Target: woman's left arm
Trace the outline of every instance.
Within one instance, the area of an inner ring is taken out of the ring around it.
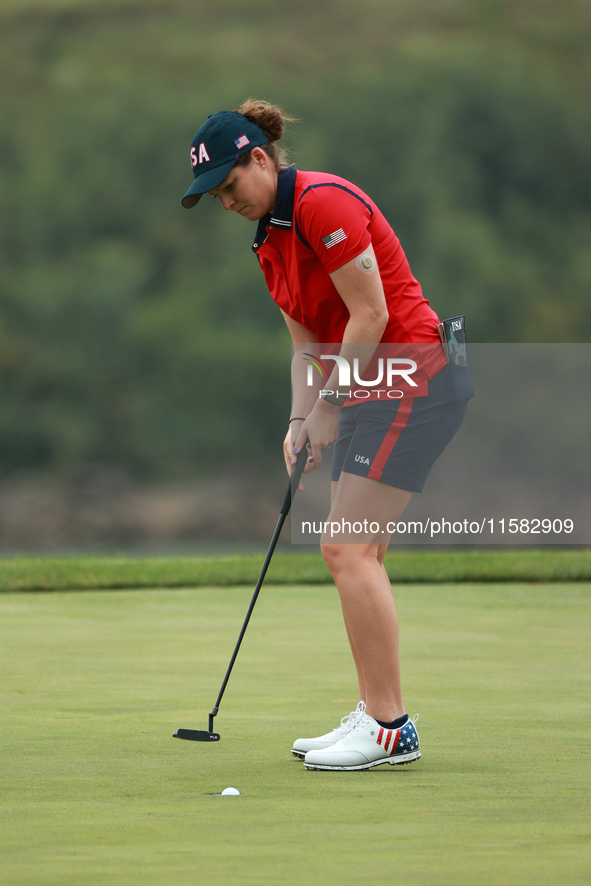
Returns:
[[[343,335],[343,345],[350,343],[373,343],[375,347],[380,341],[388,322],[388,310],[376,257],[371,243],[365,251],[330,274],[333,283],[349,312],[350,317]],[[345,352],[341,351],[342,356],[346,356]]]
[[[371,244],[363,253],[330,274],[331,279],[349,312],[349,319],[345,328],[340,353],[352,366],[354,357],[358,359],[360,373],[369,362],[382,336],[388,321],[388,310],[374,250]],[[338,416],[341,408],[319,398],[305,421],[296,442],[296,451],[309,439],[313,462],[306,466],[306,472],[319,467],[322,459],[322,451],[332,444],[338,436]],[[338,371],[336,366],[324,386],[328,390],[338,391]]]

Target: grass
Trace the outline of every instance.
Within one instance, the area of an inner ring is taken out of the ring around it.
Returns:
[[[423,759],[409,766],[350,773],[309,773],[288,753],[293,738],[329,728],[356,703],[354,679],[335,593],[328,586],[268,584],[263,591],[216,721],[222,742],[212,746],[172,740],[177,725],[204,729],[250,598],[250,588],[163,589],[41,594],[24,591],[0,596],[0,666],[2,697],[0,841],[5,885],[159,884],[177,881],[224,884],[390,884],[399,877],[424,886],[588,883],[589,867],[588,633],[591,584],[581,583],[404,584],[396,592],[401,619],[405,695],[410,714],[418,710]],[[242,796],[221,798],[216,793],[233,784]]]
[[[264,557],[262,553],[228,557],[138,558],[124,557],[30,558],[22,557],[0,560],[0,591],[117,589],[126,588],[224,586],[256,583]],[[387,554],[386,565],[393,583],[489,581],[591,581],[591,549],[560,549],[408,551]],[[307,583],[314,584],[330,582],[330,576],[321,556],[317,552],[295,554],[275,553],[267,577],[275,584]]]

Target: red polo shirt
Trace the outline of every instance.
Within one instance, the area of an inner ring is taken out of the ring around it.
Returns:
[[[371,243],[375,252],[389,313],[389,320],[381,341],[385,343],[440,343],[436,327],[439,320],[422,293],[420,285],[413,275],[398,239],[376,204],[359,187],[337,176],[297,170],[290,167],[279,172],[277,200],[273,213],[260,220],[253,247],[262,269],[272,298],[287,315],[315,334],[320,343],[340,343],[350,315],[329,275],[362,253]],[[433,349],[434,361],[426,375],[430,378],[446,364],[441,348]]]

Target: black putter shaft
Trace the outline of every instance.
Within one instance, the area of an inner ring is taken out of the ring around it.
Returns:
[[[215,704],[209,715],[209,727],[207,731],[178,728],[172,737],[196,741],[219,741],[220,735],[213,731],[213,722],[217,713],[244,636],[247,628],[285,520],[289,513],[293,499],[305,465],[307,456],[307,449],[305,445],[298,456],[297,462],[292,471],[289,483],[279,516],[247,613]]]

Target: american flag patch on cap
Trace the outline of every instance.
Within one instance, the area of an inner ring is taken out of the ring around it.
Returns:
[[[342,228],[340,228],[326,237],[322,238],[322,241],[326,247],[328,249],[347,238],[347,236]]]
[[[239,150],[249,144],[250,144],[250,140],[244,135],[234,141],[234,142],[236,146]]]

